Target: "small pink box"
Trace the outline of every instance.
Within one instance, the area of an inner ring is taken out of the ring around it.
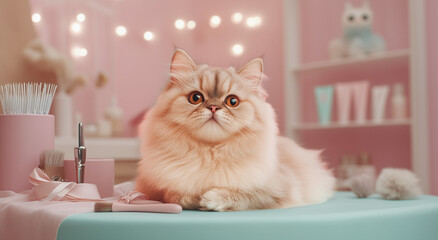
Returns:
[[[114,159],[107,159],[87,158],[86,161],[84,174],[85,172],[84,181],[85,183],[89,183],[96,184],[100,194],[101,198],[109,197],[113,197],[114,181]],[[72,182],[76,182],[76,167],[74,159],[66,159],[64,161],[65,181]]]

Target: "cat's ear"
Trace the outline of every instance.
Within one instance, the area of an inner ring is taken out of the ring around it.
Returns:
[[[178,49],[174,52],[171,62],[170,70],[171,74],[174,73],[178,73],[191,71],[195,71],[196,69],[196,65],[190,57],[184,50]]]
[[[257,86],[260,86],[263,74],[263,61],[261,58],[257,58],[252,60],[245,65],[237,71],[238,74],[245,79],[249,80]]]
[[[370,6],[368,1],[365,1],[364,3],[363,1],[362,8],[370,10]]]
[[[186,78],[186,73],[196,71],[197,67],[193,60],[190,57],[184,50],[178,49],[174,52],[171,62],[170,71],[170,80],[171,80],[167,86],[167,88],[171,88],[175,84],[180,85],[184,83]]]

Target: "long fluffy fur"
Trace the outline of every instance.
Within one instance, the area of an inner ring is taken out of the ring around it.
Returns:
[[[387,168],[383,169],[377,180],[376,185],[376,190],[384,199],[391,200],[399,200],[412,199],[417,197],[421,194],[421,190],[418,179],[410,170],[404,169]]]
[[[253,60],[241,70],[212,68],[205,65],[193,66],[193,61],[183,51],[177,51],[172,59],[178,63],[178,68],[171,68],[171,81],[160,96],[156,105],[151,109],[141,126],[140,135],[142,140],[141,149],[143,158],[138,167],[136,190],[143,192],[152,199],[180,204],[186,209],[194,209],[224,211],[287,207],[325,202],[332,194],[334,185],[334,177],[319,158],[320,152],[302,148],[291,140],[279,137],[273,108],[264,99],[258,78],[253,76],[262,76],[262,60]],[[193,91],[199,91],[205,96],[205,103],[194,105],[187,102],[187,95]],[[232,110],[223,104],[224,98],[231,93],[237,95],[241,101],[239,106]],[[213,114],[202,104],[215,104],[222,108]],[[215,113],[216,122],[210,121]]]
[[[351,189],[355,194],[358,198],[366,198],[370,195],[374,193],[375,189],[375,187],[374,178],[368,175],[364,174],[363,175],[359,175],[354,177],[350,179],[350,185]]]

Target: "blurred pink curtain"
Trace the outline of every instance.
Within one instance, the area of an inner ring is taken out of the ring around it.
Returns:
[[[28,0],[0,0],[0,85],[10,82],[55,82],[54,75],[51,73],[43,73],[38,71],[27,65],[22,56],[22,51],[23,49],[29,41],[37,37],[31,18],[31,10]]]

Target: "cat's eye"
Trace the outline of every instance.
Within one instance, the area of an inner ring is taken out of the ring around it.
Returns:
[[[198,104],[204,101],[204,97],[203,96],[200,92],[196,91],[194,91],[190,93],[188,97],[188,101],[192,104]]]
[[[352,15],[351,14],[348,18],[348,19],[350,22],[354,21],[354,16]]]
[[[368,15],[364,14],[362,17],[362,18],[364,21],[368,20]]]
[[[238,106],[240,102],[237,96],[233,95],[229,95],[225,100],[225,104],[230,107],[236,107]]]

